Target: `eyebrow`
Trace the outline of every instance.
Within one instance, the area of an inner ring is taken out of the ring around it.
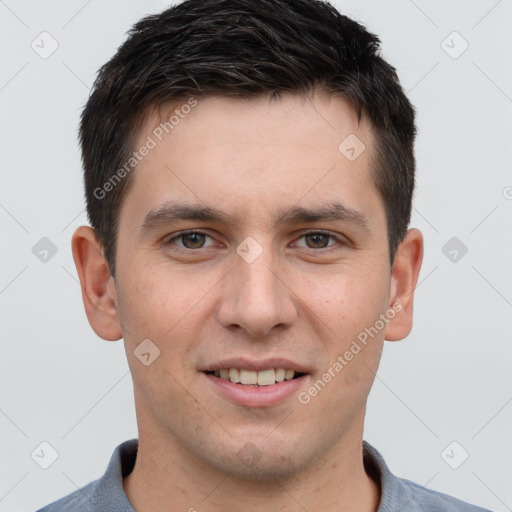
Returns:
[[[334,202],[317,208],[307,208],[296,206],[276,214],[274,217],[273,225],[289,224],[296,223],[305,223],[323,221],[342,221],[353,225],[369,232],[370,228],[368,219],[363,213],[347,207],[339,203]]]
[[[206,206],[200,206],[179,202],[171,202],[147,213],[140,227],[140,232],[148,232],[169,224],[188,220],[219,223],[232,227],[239,223],[243,219],[238,215],[233,216],[225,213],[220,210]],[[299,206],[294,206],[288,209],[282,209],[275,212],[272,216],[272,227],[286,224],[319,222],[320,221],[341,221],[351,224],[364,231],[371,232],[368,219],[363,213],[345,206],[339,203],[335,202],[315,208],[307,208]]]

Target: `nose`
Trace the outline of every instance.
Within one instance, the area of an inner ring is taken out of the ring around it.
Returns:
[[[233,269],[225,276],[220,306],[217,311],[219,321],[225,328],[242,330],[251,337],[258,338],[268,337],[289,328],[297,319],[297,309],[292,290],[286,282],[286,274],[282,271],[276,271],[272,256],[265,251],[254,261],[249,263],[238,257]]]

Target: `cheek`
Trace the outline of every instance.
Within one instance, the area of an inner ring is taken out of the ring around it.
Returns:
[[[312,385],[307,392],[311,399],[316,414],[328,416],[333,425],[339,426],[339,422],[357,413],[365,402],[375,378],[382,352],[385,329],[372,330],[379,319],[379,315],[387,310],[383,306],[384,289],[377,289],[377,286],[364,286],[362,282],[355,279],[339,281],[324,289],[324,293],[317,296],[311,295],[312,304],[322,304],[316,311],[318,316],[316,323],[318,336],[321,342],[321,350],[326,352],[321,369],[314,377]],[[339,411],[345,411],[345,415],[339,416]]]
[[[167,407],[167,403],[182,404],[178,407],[193,409],[195,406],[187,401],[187,396],[183,396],[183,388],[191,377],[190,369],[186,358],[187,350],[196,345],[198,328],[203,323],[199,315],[204,315],[201,299],[208,290],[207,283],[202,286],[200,279],[188,281],[178,279],[168,266],[155,264],[125,269],[118,291],[120,316],[122,322],[126,353],[133,378],[139,390],[141,403],[146,402],[154,408]],[[141,353],[139,347],[148,338],[157,348],[149,344],[150,358],[158,354],[148,366],[136,355]]]
[[[183,386],[195,377],[191,370],[203,339],[202,332],[212,325],[213,295],[221,277],[213,273],[197,273],[184,275],[166,263],[156,263],[151,265],[144,265],[125,273],[119,295],[120,308],[126,352],[133,377],[148,394],[161,393],[165,396],[172,395],[173,400],[181,400],[180,395]],[[158,356],[150,366],[144,366],[136,357],[136,350],[144,339],[149,339],[156,345]]]
[[[381,313],[386,312],[389,289],[389,283],[384,274],[376,272],[372,275],[367,275],[355,268],[350,268],[321,278],[303,280],[301,287],[305,304],[307,308],[328,333],[327,339],[334,340],[334,344],[342,348],[347,341],[358,336],[364,329],[373,326]]]
[[[206,276],[184,276],[164,262],[128,268],[123,277],[120,293],[120,307],[126,329],[129,335],[133,332],[139,336],[152,337],[163,342],[165,338],[172,337],[172,332],[180,329],[196,315],[200,308],[196,308],[210,288],[214,286],[214,282]]]
[[[332,276],[328,279],[314,280],[305,284],[304,289],[307,293],[308,307],[313,313],[308,320],[316,326],[318,336],[326,355],[322,371],[315,377],[323,382],[316,386],[322,389],[323,383],[330,389],[321,392],[326,400],[334,402],[341,406],[360,403],[360,398],[367,395],[375,378],[382,351],[385,330],[379,321],[380,315],[386,312],[387,306],[389,284],[385,272],[370,275],[353,268]]]

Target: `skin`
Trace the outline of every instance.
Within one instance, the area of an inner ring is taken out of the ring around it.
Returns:
[[[361,447],[366,403],[380,360],[384,340],[398,340],[407,336],[412,326],[413,298],[423,255],[423,239],[418,229],[409,230],[390,268],[384,203],[369,174],[374,140],[366,120],[358,122],[355,111],[344,98],[316,93],[306,100],[290,93],[271,101],[267,98],[238,100],[215,97],[204,98],[138,165],[120,211],[115,280],[112,276],[91,227],[79,227],[73,237],[73,254],[82,286],[84,304],[92,329],[105,340],[123,339],[133,380],[139,435],[139,449],[134,471],[122,482],[128,498],[138,512],[191,510],[214,512],[228,509],[250,511],[282,510],[377,511],[381,489],[364,471]],[[230,355],[256,359],[282,356],[305,366],[309,373],[300,391],[307,390],[348,348],[359,335],[399,300],[403,309],[306,405],[300,403],[296,394],[271,407],[243,407],[222,397],[199,370]],[[195,220],[162,223],[149,232],[139,229],[147,213],[174,199],[240,216],[232,225]],[[273,224],[272,212],[298,205],[308,208],[319,207],[335,200],[367,217],[368,229],[344,220]],[[352,163],[337,148],[350,133],[365,143],[367,149]],[[146,337],[161,349],[159,358],[145,367],[133,352]],[[250,235],[264,250],[254,262],[248,263],[235,252],[238,245]],[[167,111],[151,112],[140,131],[136,147],[141,146]],[[250,465],[236,455],[249,441],[260,456]],[[186,229],[200,230],[206,237],[168,240]],[[307,238],[304,233],[325,230],[337,238]]]

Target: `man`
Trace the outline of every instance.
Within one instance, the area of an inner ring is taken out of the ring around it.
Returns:
[[[123,338],[133,379],[139,436],[118,446],[103,477],[42,510],[119,511],[338,511],[473,511],[484,510],[392,475],[378,451],[363,441],[364,409],[379,363],[384,340],[401,340],[411,331],[414,290],[422,262],[423,240],[420,231],[408,228],[414,185],[414,111],[399,85],[394,69],[378,55],[378,39],[322,1],[306,0],[189,0],[137,23],[117,53],[101,70],[83,114],[80,128],[88,212],[92,227],[81,227],[74,233],[72,245],[88,319],[95,332],[106,341]]]

